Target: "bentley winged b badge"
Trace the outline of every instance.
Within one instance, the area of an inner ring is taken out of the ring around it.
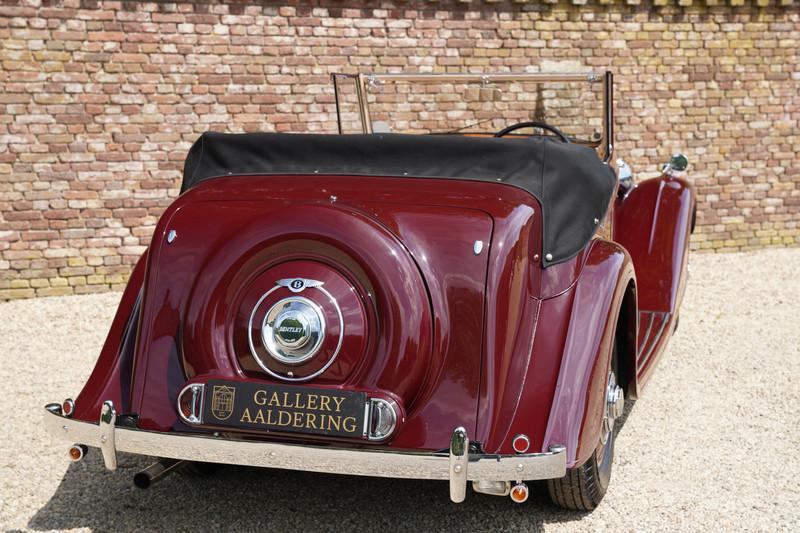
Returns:
[[[302,292],[306,288],[310,288],[322,286],[323,282],[315,280],[300,278],[293,278],[291,279],[282,279],[277,281],[276,284],[287,288],[294,293]]]

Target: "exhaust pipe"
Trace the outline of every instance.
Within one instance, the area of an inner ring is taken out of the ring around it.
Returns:
[[[135,474],[133,480],[135,486],[141,489],[147,489],[153,484],[159,481],[185,464],[185,461],[172,459],[162,459],[139,472]]]

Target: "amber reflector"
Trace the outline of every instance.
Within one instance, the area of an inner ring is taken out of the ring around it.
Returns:
[[[74,445],[69,448],[68,455],[72,461],[79,461],[83,458],[84,454],[83,450],[80,445]]]
[[[191,407],[192,394],[182,393],[179,399],[179,408],[184,418],[188,418],[192,413],[192,405]]]
[[[62,414],[66,416],[71,416],[73,413],[74,408],[74,404],[73,400],[69,399],[66,399],[62,404]]]
[[[524,484],[518,484],[511,488],[510,496],[513,501],[517,503],[522,503],[526,501],[528,497],[528,487]]]

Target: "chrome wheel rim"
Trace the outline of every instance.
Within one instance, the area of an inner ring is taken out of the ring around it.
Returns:
[[[624,392],[621,387],[617,384],[616,375],[613,368],[609,371],[604,406],[604,411],[599,445],[596,454],[598,465],[602,465],[604,461],[609,460],[607,452],[613,447],[615,420],[621,416],[624,410]]]

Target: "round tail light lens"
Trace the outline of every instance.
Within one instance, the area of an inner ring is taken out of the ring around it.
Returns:
[[[530,446],[530,440],[527,435],[522,434],[518,434],[513,438],[512,442],[512,446],[515,452],[520,454],[525,453],[529,450]]]

